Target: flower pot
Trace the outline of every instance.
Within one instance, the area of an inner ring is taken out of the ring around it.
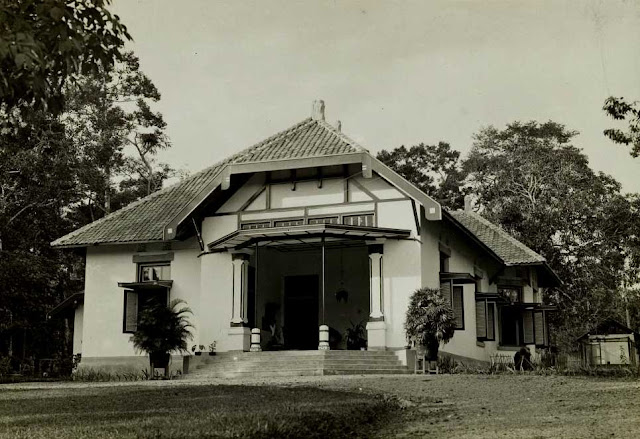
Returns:
[[[198,351],[196,352],[195,353],[196,356],[201,356],[202,352]]]
[[[215,356],[216,354],[216,352],[209,352],[209,356]]]

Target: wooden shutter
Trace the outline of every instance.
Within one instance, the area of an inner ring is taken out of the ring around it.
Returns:
[[[452,302],[453,300],[452,307],[454,312],[456,323],[456,329],[464,329],[464,321],[463,298],[463,286],[454,286],[453,289]]]
[[[534,330],[533,311],[524,311],[522,314],[523,325],[524,341],[525,344],[534,344]]]
[[[486,312],[487,304],[485,300],[476,301],[476,335],[478,339],[483,339],[487,338],[487,323]]]
[[[546,339],[546,331],[544,315],[543,311],[539,311],[534,313],[535,334],[535,344],[538,346],[547,346]]]
[[[487,302],[487,332],[487,340],[495,340],[495,305],[491,302]]]
[[[451,281],[445,281],[440,283],[440,291],[442,296],[449,305],[451,305]]]
[[[124,328],[124,332],[137,332],[138,312],[138,296],[137,292],[131,291],[125,291]]]

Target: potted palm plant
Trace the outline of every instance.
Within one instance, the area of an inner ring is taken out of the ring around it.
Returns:
[[[453,337],[455,329],[455,319],[453,310],[447,301],[443,298],[438,289],[428,288],[420,288],[413,293],[406,315],[405,328],[407,340],[415,345],[419,354],[426,355],[428,361],[436,361],[440,344],[445,344]]]
[[[169,374],[169,360],[172,352],[187,352],[187,341],[192,339],[191,330],[192,326],[186,315],[193,313],[188,307],[184,306],[185,302],[176,298],[167,305],[159,302],[153,302],[141,312],[137,330],[130,339],[138,352],[146,352],[149,356],[151,371],[150,376],[152,376],[154,368],[164,368],[166,378]]]

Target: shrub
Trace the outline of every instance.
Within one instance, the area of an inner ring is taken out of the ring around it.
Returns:
[[[168,305],[161,303],[153,303],[141,313],[140,320],[137,330],[133,335],[131,339],[137,351],[145,352],[149,355],[151,371],[156,367],[164,367],[166,377],[169,373],[168,362],[171,352],[187,352],[187,341],[193,338],[190,330],[192,326],[187,318],[187,314],[193,314],[189,307],[179,307],[186,302],[177,298]]]
[[[453,337],[455,329],[455,319],[453,310],[437,289],[427,288],[422,288],[415,291],[412,295],[406,316],[405,326],[406,336],[409,342],[421,347],[426,348],[430,359],[436,359],[440,343],[446,343]]]

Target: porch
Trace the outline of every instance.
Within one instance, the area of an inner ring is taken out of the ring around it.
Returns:
[[[385,349],[384,288],[383,262],[385,241],[405,239],[411,234],[408,230],[391,229],[363,226],[327,224],[310,224],[302,226],[277,227],[252,230],[239,230],[210,244],[208,253],[227,254],[232,264],[232,294],[227,350],[306,350]]]

